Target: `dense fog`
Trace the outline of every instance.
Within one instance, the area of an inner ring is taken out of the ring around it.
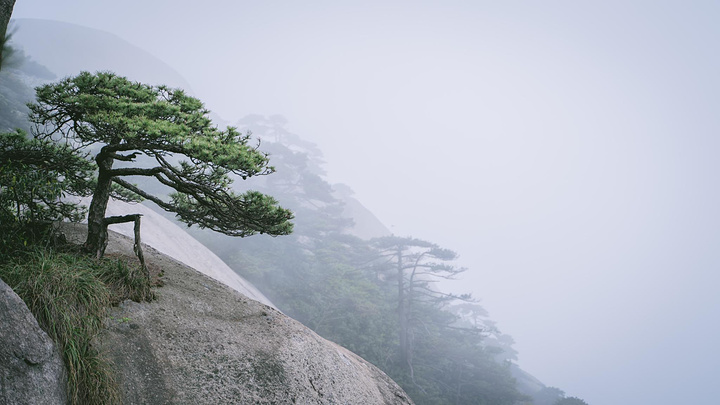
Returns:
[[[501,330],[515,338],[519,365],[544,382],[595,405],[704,404],[717,398],[720,369],[719,328],[720,200],[716,180],[720,165],[720,108],[719,3],[700,1],[506,2],[428,1],[302,2],[160,1],[18,0],[12,17],[57,20],[107,31],[154,55],[180,74],[169,85],[185,86],[222,120],[230,124],[249,114],[283,115],[288,129],[321,148],[329,182],[350,185],[358,199],[396,235],[423,238],[460,253],[458,265],[469,268],[460,282],[445,287],[477,296]]]

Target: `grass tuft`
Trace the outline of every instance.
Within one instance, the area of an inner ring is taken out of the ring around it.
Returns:
[[[118,386],[108,361],[102,357],[92,345],[91,341],[101,329],[103,320],[109,307],[128,298],[138,301],[149,301],[154,298],[148,281],[139,269],[129,265],[121,259],[106,259],[98,261],[81,255],[37,249],[22,257],[22,262],[14,261],[0,265],[0,277],[23,299],[42,327],[59,346],[68,371],[68,396],[72,404],[113,404],[120,403]]]
[[[111,294],[110,300],[112,305],[116,305],[127,299],[137,302],[147,302],[152,301],[155,297],[151,287],[151,283],[147,278],[144,271],[137,265],[135,258],[112,257],[107,257],[105,266],[100,266],[98,277],[109,287]]]

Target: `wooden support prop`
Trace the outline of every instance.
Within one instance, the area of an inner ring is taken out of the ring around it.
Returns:
[[[134,222],[134,245],[133,249],[139,260],[147,278],[150,279],[149,271],[145,263],[144,257],[141,245],[140,231],[142,214],[130,214],[130,215],[106,217],[104,220],[105,225],[117,224],[119,223]]]

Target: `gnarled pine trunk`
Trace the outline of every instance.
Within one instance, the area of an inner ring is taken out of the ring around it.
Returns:
[[[96,158],[99,169],[97,185],[89,208],[88,217],[88,233],[84,248],[87,252],[95,255],[98,259],[103,256],[107,243],[107,224],[105,221],[105,215],[110,196],[112,181],[112,177],[109,173],[114,162],[113,158],[108,156],[101,151]]]

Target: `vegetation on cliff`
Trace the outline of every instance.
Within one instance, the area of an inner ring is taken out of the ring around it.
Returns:
[[[0,277],[23,299],[43,330],[55,341],[59,348],[68,372],[68,396],[72,404],[113,404],[120,403],[114,373],[106,359],[90,343],[100,330],[109,307],[126,299],[141,301],[151,300],[152,294],[148,281],[135,265],[127,263],[120,259],[106,259],[97,261],[76,253],[60,252],[53,248],[34,246],[22,255],[7,261],[0,266]]]
[[[68,392],[72,404],[118,404],[117,386],[108,365],[90,343],[100,329],[108,307],[127,299],[142,301],[151,300],[150,279],[133,265],[120,260],[103,259],[108,224],[119,219],[105,217],[105,208],[110,195],[126,200],[145,198],[176,214],[182,221],[237,236],[247,236],[255,233],[286,234],[292,230],[292,213],[278,206],[274,198],[255,192],[236,194],[229,190],[229,173],[244,177],[273,173],[267,156],[248,144],[249,137],[229,128],[223,132],[212,126],[200,102],[178,90],[143,85],[109,73],[82,74],[78,77],[39,87],[37,103],[30,104],[32,126],[30,135],[22,129],[0,135],[0,276],[26,303],[40,325],[58,345],[68,370]],[[76,221],[84,217],[84,207],[67,200],[66,196],[93,196],[87,245],[94,259],[66,244],[56,228],[57,221]],[[175,191],[167,201],[155,196],[120,178],[120,176],[151,176]],[[140,153],[152,157],[159,166],[112,169],[112,161],[133,162]],[[10,96],[12,109],[3,110],[3,120],[28,129],[27,121],[13,119],[21,110],[22,98]],[[0,74],[0,82],[24,88],[11,71]]]
[[[107,310],[110,306],[128,298],[139,301],[152,299],[149,281],[138,269],[135,264],[116,259],[93,260],[64,243],[63,238],[56,228],[56,220],[80,220],[84,214],[83,207],[62,198],[67,195],[88,195],[93,180],[91,163],[68,145],[29,136],[26,131],[30,129],[26,119],[19,118],[26,113],[23,104],[29,93],[18,76],[26,72],[7,70],[0,73],[1,100],[7,108],[0,111],[0,123],[5,127],[12,126],[18,129],[12,132],[0,134],[0,236],[0,277],[23,299],[41,327],[57,344],[68,372],[67,393],[72,404],[117,404],[119,400],[114,374],[106,361],[90,343],[99,330]],[[17,91],[5,92],[6,88]]]

